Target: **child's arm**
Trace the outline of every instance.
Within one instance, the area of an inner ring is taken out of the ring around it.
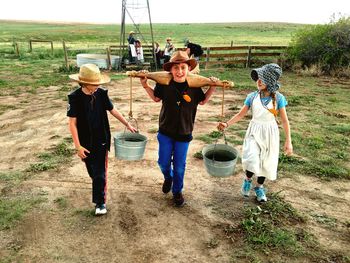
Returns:
[[[162,100],[154,95],[154,91],[150,85],[149,85],[146,77],[142,78],[140,78],[140,81],[143,87],[144,88],[151,99],[156,102],[160,102],[158,101]]]
[[[119,111],[114,108],[111,111],[110,109],[110,113],[117,119],[125,126],[126,126],[126,128],[132,132],[137,132],[137,129],[132,126],[124,117]]]
[[[283,128],[285,133],[286,140],[284,146],[284,148],[285,154],[290,155],[293,153],[293,148],[291,139],[290,126],[286,110],[286,108],[284,107],[279,110]]]
[[[244,105],[238,113],[232,117],[229,121],[225,122],[220,122],[217,126],[217,127],[219,130],[223,130],[227,128],[230,124],[233,124],[239,121],[246,115],[249,110],[249,107],[246,105]]]
[[[73,117],[69,117],[69,129],[71,133],[73,141],[74,144],[77,151],[77,155],[82,159],[86,158],[87,157],[85,153],[89,153],[91,152],[82,146],[80,144],[77,127],[77,118]]]
[[[216,90],[216,86],[212,86],[206,91],[205,95],[205,99],[198,104],[203,105],[207,103],[212,95],[215,91]]]
[[[212,84],[209,89],[206,91],[205,95],[205,99],[198,104],[203,105],[207,103],[212,95],[215,91],[216,89],[215,82],[219,80],[219,79],[214,77],[210,77],[210,78],[213,82],[213,86]]]

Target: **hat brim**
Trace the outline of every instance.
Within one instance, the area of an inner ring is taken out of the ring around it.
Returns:
[[[260,68],[256,68],[258,69],[253,69],[251,72],[251,78],[255,81],[259,80],[257,79],[262,79],[263,74],[262,73],[262,69]]]
[[[196,59],[189,59],[185,61],[180,61],[168,62],[163,65],[163,69],[166,71],[170,71],[172,66],[175,64],[185,63],[189,65],[189,68],[190,66],[192,70],[193,69],[197,66],[197,62]]]
[[[86,81],[82,80],[79,78],[79,74],[75,74],[69,75],[69,78],[79,83],[86,84],[95,85],[99,85],[107,83],[109,83],[111,79],[110,78],[110,77],[102,73],[101,72],[101,76],[99,81]]]

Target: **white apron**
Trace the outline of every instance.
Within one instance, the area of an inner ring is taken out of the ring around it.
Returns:
[[[247,170],[252,172],[257,176],[261,176],[274,181],[277,177],[277,170],[279,154],[279,129],[273,114],[266,109],[262,104],[260,100],[260,95],[258,94],[254,99],[251,106],[252,114],[252,119],[247,130],[243,145],[242,164],[244,172]],[[271,100],[267,106],[269,108],[273,108]]]

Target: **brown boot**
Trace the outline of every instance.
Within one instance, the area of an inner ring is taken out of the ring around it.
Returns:
[[[165,195],[167,193],[170,192],[172,185],[172,179],[165,179],[163,183],[162,190]]]
[[[180,192],[181,193],[174,194],[174,203],[176,207],[180,207],[184,206],[185,202],[185,200],[182,193]]]

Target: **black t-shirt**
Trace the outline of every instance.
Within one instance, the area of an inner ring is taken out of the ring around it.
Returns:
[[[154,90],[154,95],[162,100],[162,106],[159,117],[159,132],[160,132],[178,141],[191,141],[195,118],[198,104],[205,99],[205,94],[201,88],[189,88],[187,82],[179,83],[172,80],[168,85],[163,85],[157,84]],[[183,97],[185,93],[192,99],[189,103]]]
[[[69,94],[68,97],[68,103],[67,116],[77,118],[77,126],[79,139],[82,146],[90,150],[97,145],[103,143],[107,143],[107,149],[110,149],[110,142],[111,138],[107,112],[113,109],[113,105],[108,96],[108,91],[101,88],[98,88],[93,95],[88,95],[83,92],[81,87]]]

